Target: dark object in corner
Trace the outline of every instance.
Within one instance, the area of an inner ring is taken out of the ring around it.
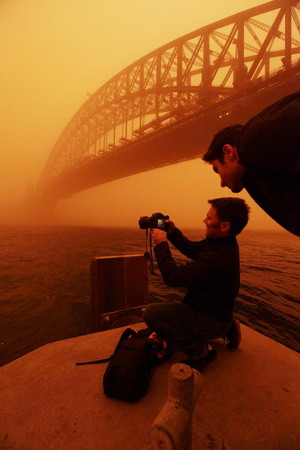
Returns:
[[[149,329],[144,329],[137,332],[130,328],[126,328],[123,332],[112,356],[108,358],[100,360],[80,363],[76,363],[76,365],[96,364],[110,361],[104,373],[103,382],[104,393],[109,397],[131,402],[136,401],[145,395],[146,393],[156,365],[153,343],[148,338],[151,333]]]

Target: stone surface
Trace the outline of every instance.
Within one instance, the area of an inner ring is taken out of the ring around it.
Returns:
[[[166,400],[168,373],[172,364],[179,361],[183,355],[176,352],[171,359],[157,368],[146,396],[138,402],[132,404],[110,399],[104,396],[102,386],[102,377],[107,364],[76,366],[74,362],[97,359],[109,356],[113,351],[123,328],[102,332],[56,342],[42,347],[0,368],[0,449],[42,450],[46,449],[87,450],[141,450],[147,440],[151,426]],[[215,341],[219,357],[203,372],[204,384],[194,412],[194,424],[193,449],[204,448],[200,443],[207,440],[207,448],[218,448],[217,442],[223,439],[231,450],[298,450],[300,446],[300,407],[299,396],[300,362],[299,354],[247,327],[242,326],[243,339],[240,348],[234,351],[228,351],[222,340]],[[136,324],[131,327],[135,329],[143,328],[145,324]]]

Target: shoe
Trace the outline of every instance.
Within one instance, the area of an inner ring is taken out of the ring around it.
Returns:
[[[217,352],[215,348],[211,346],[210,345],[210,349],[208,351],[207,355],[203,357],[199,357],[198,359],[187,359],[180,361],[180,363],[185,364],[199,371],[200,372],[210,363],[217,357]]]
[[[241,339],[241,334],[240,323],[238,319],[234,319],[231,325],[224,338],[224,339],[228,349],[236,349],[240,345]]]

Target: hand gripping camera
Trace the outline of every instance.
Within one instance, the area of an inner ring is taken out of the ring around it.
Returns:
[[[149,270],[153,275],[158,276],[154,270],[152,250],[152,244],[151,231],[149,234],[149,229],[157,228],[164,231],[168,231],[169,227],[169,223],[164,222],[170,218],[167,214],[166,216],[161,213],[153,213],[151,217],[145,216],[140,217],[139,221],[139,225],[140,229],[146,229],[146,251],[144,254],[145,259],[149,259],[150,263]],[[149,242],[150,252],[148,252],[148,233],[149,235]]]
[[[167,214],[166,216],[161,213],[153,213],[152,216],[148,217],[149,216],[144,216],[140,217],[139,222],[140,229],[149,229],[156,228],[165,231],[167,231],[169,227],[169,223],[164,222],[170,218]]]

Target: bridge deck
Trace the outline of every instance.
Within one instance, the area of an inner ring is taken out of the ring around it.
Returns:
[[[102,388],[102,376],[106,365],[75,366],[76,361],[97,359],[111,354],[119,337],[121,328],[56,342],[40,348],[0,368],[0,396],[1,400],[0,419],[0,449],[66,449],[137,450],[142,449],[153,421],[166,400],[168,371],[171,365],[183,356],[178,353],[157,369],[147,395],[134,405],[105,398]],[[221,340],[216,341],[219,356],[204,373],[204,386],[194,413],[194,449],[200,449],[198,437],[202,427],[217,436],[222,436],[231,450],[266,450],[299,449],[300,437],[299,419],[300,415],[299,400],[300,360],[297,353],[247,327],[242,326],[243,340],[239,350],[228,351]],[[138,329],[145,324],[137,324],[132,327]]]

